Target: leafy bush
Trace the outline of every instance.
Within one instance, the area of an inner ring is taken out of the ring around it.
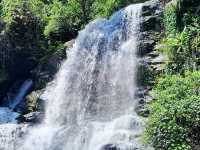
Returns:
[[[93,4],[92,9],[91,18],[94,19],[97,17],[107,17],[114,13],[116,11],[130,4],[137,3],[141,3],[146,1],[148,0],[95,0]]]
[[[178,25],[177,21],[178,15],[177,17],[178,6],[178,2],[177,0],[173,0],[173,1],[169,3],[165,6],[164,13],[164,24],[166,32],[166,34],[172,34],[176,33],[177,29],[177,23]]]
[[[11,79],[15,79],[18,77],[23,77],[30,73],[29,72],[37,63],[42,56],[46,54],[43,48],[45,43],[44,39],[42,35],[43,25],[44,25],[40,17],[39,13],[35,14],[37,9],[34,9],[36,2],[34,1],[16,0],[12,1],[8,0],[4,0],[1,2],[2,8],[2,17],[6,23],[6,27],[5,32],[3,36],[9,44],[5,46],[2,50],[8,53],[8,55],[6,58],[7,66],[3,66],[9,75],[11,75]],[[39,1],[37,1],[37,2],[39,6]]]
[[[47,15],[47,14],[45,10],[45,5],[42,0],[36,0],[38,1],[32,0],[2,0],[0,4],[1,10],[2,12],[1,16],[4,21],[8,24],[12,23],[13,19],[13,16],[16,11],[21,12],[22,14],[23,9],[27,9],[28,10],[35,15],[39,19],[41,19],[41,23],[43,20],[45,23]]]
[[[200,62],[199,58],[200,54],[199,48],[200,42],[199,44],[200,26],[200,18],[197,13],[195,15],[194,10],[190,10],[193,8],[191,4],[193,4],[193,1],[181,0],[174,0],[165,6],[164,17],[165,35],[166,35],[157,45],[156,49],[160,50],[162,52],[166,53],[169,59],[169,62],[168,62],[166,71],[169,73],[175,73],[177,72],[182,73],[186,70],[198,70],[199,68]],[[188,5],[188,9],[187,9],[183,6],[182,5],[187,3]]]
[[[154,92],[156,99],[151,103],[150,108],[151,114],[149,120],[148,127],[146,131],[147,139],[152,142],[153,146],[157,149],[170,150],[192,150],[193,146],[198,145],[200,140],[200,79],[200,72],[199,71],[195,72],[187,72],[184,76],[178,75],[167,75],[166,77],[159,79],[158,85],[154,88]]]
[[[66,2],[64,2],[59,0],[55,0],[50,4],[49,5],[50,9],[50,13],[48,25],[46,27],[44,33],[51,41],[63,41],[68,40],[76,36],[79,30],[83,28],[90,20],[95,19],[98,17],[107,17],[111,15],[115,11],[131,3],[136,2],[142,2],[146,0],[125,0],[127,1],[121,0],[70,0]]]
[[[62,2],[58,1],[54,1],[52,5],[49,7],[51,7],[48,25],[45,28],[44,33],[50,40],[55,41],[63,41],[68,40],[75,36],[81,27],[82,22],[80,17],[82,16],[80,9],[80,5],[74,0],[70,0],[67,4],[63,4]]]

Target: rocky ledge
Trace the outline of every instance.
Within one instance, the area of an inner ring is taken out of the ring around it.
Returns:
[[[162,4],[158,1],[160,0],[151,0],[153,1],[148,1],[144,3],[142,11],[142,14],[143,18],[141,24],[141,32],[139,46],[138,57],[139,55],[138,65],[137,80],[138,88],[136,94],[137,99],[138,97],[138,103],[136,109],[137,113],[142,116],[144,117],[148,117],[149,113],[147,106],[154,98],[152,94],[151,93],[152,88],[155,83],[155,81],[154,77],[161,73],[163,71],[165,63],[167,59],[164,55],[160,53],[155,50],[155,46],[159,39],[162,32],[162,25],[161,21],[163,13],[163,11]]]

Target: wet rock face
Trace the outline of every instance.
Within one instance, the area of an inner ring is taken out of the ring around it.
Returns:
[[[43,93],[43,90],[37,90],[39,91],[34,91],[27,95],[26,98],[26,112],[28,113],[36,111],[44,112],[44,109],[45,101],[40,98],[42,93]]]
[[[155,81],[154,77],[158,74],[162,72],[164,64],[166,60],[165,56],[163,56],[158,52],[154,50],[156,43],[159,41],[160,35],[162,32],[162,21],[161,21],[163,13],[163,9],[162,4],[158,1],[160,0],[151,0],[153,1],[148,1],[144,3],[142,11],[142,15],[143,17],[141,25],[141,32],[139,44],[139,49],[138,54],[139,60],[137,76],[137,83],[140,90],[138,90],[137,95],[136,97],[139,98],[138,104],[136,108],[136,112],[140,115],[145,116],[143,117],[148,117],[149,113],[149,112],[147,108],[147,104],[154,98],[148,98],[153,96],[149,93],[151,91],[153,84],[154,86]]]
[[[142,15],[145,16],[160,15],[158,14],[162,13],[162,6],[159,0],[152,0],[145,2],[142,9]]]
[[[104,146],[100,149],[103,150],[118,150],[116,146],[112,144],[108,144]]]
[[[73,45],[75,41],[76,40],[72,40],[70,41],[69,41],[64,44],[64,48],[62,49],[57,50],[56,52],[49,56],[47,56],[40,61],[37,67],[33,70],[32,71],[32,76],[34,80],[35,85],[35,89],[38,90],[45,88],[47,83],[53,80],[54,76],[57,72],[60,67],[61,64],[63,60],[67,58],[67,54],[66,51],[68,51]]]
[[[18,122],[23,123],[25,123],[23,122],[33,124],[40,123],[41,123],[44,117],[44,113],[40,112],[32,112],[25,115],[21,115],[18,119]]]
[[[161,4],[158,0],[154,0],[152,1],[148,1],[144,3],[142,16],[143,16],[142,22],[141,25],[141,32],[139,45],[140,49],[138,52],[138,54],[141,58],[142,57],[149,53],[153,51],[155,45],[159,38],[162,28],[161,18],[163,13]]]
[[[47,83],[53,80],[54,76],[57,72],[61,64],[62,60],[66,58],[66,54],[65,49],[60,49],[50,56],[46,56],[45,58],[41,60],[37,67],[33,70],[32,71],[32,76],[34,80],[34,83],[35,89],[40,89],[45,88]]]
[[[108,144],[104,146],[99,150],[141,150],[139,148],[135,147],[131,147],[123,145],[124,146],[120,145],[122,146],[115,144]]]

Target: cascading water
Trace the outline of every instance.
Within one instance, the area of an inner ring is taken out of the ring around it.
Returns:
[[[10,106],[10,109],[14,110],[17,106],[24,98],[25,96],[32,86],[33,82],[31,79],[29,79],[25,81],[20,88],[18,94],[11,100],[10,104],[9,108]]]
[[[142,4],[131,5],[124,9],[114,14],[109,20],[103,19],[98,19],[86,26],[84,30],[80,32],[73,47],[68,54],[68,58],[61,67],[55,79],[47,88],[43,96],[47,103],[46,110],[46,115],[44,121],[38,126],[30,129],[26,137],[19,142],[17,150],[121,150],[150,149],[141,144],[139,136],[143,133],[143,122],[140,117],[136,114],[135,109],[136,100],[134,95],[136,90],[135,77],[137,62],[136,54],[137,50]]]
[[[17,118],[21,115],[18,113],[13,111],[23,100],[25,96],[32,86],[33,83],[31,79],[29,79],[25,81],[24,82],[21,86],[18,93],[9,99],[8,100],[8,107],[0,107],[0,150],[16,150],[17,140],[15,139],[19,139],[23,133],[24,132],[22,131],[26,129],[26,125],[18,125],[17,122]]]

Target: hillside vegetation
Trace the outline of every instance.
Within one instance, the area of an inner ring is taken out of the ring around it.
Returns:
[[[165,6],[163,21],[165,29],[164,30],[164,36],[157,45],[156,49],[161,52],[166,54],[168,57],[168,62],[166,62],[166,67],[161,77],[157,77],[157,82],[154,88],[153,92],[155,99],[150,105],[150,110],[151,114],[146,132],[146,136],[149,142],[158,150],[198,150],[200,147],[200,79],[200,24],[200,0],[173,0]]]

